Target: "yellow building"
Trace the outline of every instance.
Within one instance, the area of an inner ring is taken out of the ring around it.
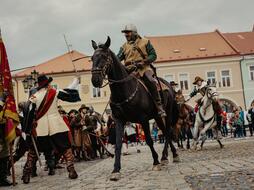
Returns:
[[[244,107],[244,103],[240,64],[240,59],[239,52],[229,43],[225,40],[223,35],[218,30],[207,33],[172,36],[158,36],[148,37],[156,50],[158,56],[155,64],[158,75],[169,81],[175,80],[183,90],[184,94],[188,95],[191,91],[193,87],[192,83],[197,75],[212,83],[216,83],[224,109],[230,112],[234,106],[240,106]],[[54,78],[52,85],[58,88],[66,88],[76,74],[74,68],[75,67],[81,77],[81,82],[79,90],[82,101],[77,103],[58,102],[68,111],[71,109],[78,109],[81,104],[93,105],[98,112],[103,112],[110,97],[110,92],[108,86],[102,89],[94,88],[91,82],[91,62],[89,57],[76,51],[72,51],[71,53],[67,53],[38,65],[17,73],[13,77],[15,85],[14,89],[17,102],[27,100],[28,95],[24,90],[22,83],[26,76],[30,74],[34,70],[46,74]],[[189,103],[194,107],[194,97]]]
[[[240,106],[244,108],[244,102],[240,63],[241,58],[238,51],[229,43],[225,39],[224,35],[217,30],[216,31],[207,33],[172,36],[162,36],[148,37],[156,50],[157,54],[157,58],[156,65],[159,75],[169,81],[173,81],[178,82],[180,87],[185,95],[189,95],[193,87],[192,83],[197,75],[201,77],[205,80],[211,83],[216,83],[217,89],[220,95],[221,102],[224,106],[224,109],[228,111],[232,111],[233,107]],[[193,107],[197,98],[193,97],[189,103]]]

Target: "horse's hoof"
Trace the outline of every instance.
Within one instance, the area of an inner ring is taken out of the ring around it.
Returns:
[[[160,164],[156,164],[158,165],[153,165],[153,166],[152,170],[155,171],[160,171],[161,169]]]
[[[180,158],[181,157],[177,156],[173,158],[173,162],[176,163],[180,162]]]
[[[195,151],[196,149],[197,151],[197,145],[194,145],[190,148]]]
[[[115,172],[117,173],[112,173],[110,177],[110,180],[113,181],[118,181],[121,177],[121,176],[120,172]]]
[[[220,147],[221,149],[224,148],[224,145],[221,145]]]
[[[161,160],[161,165],[166,165],[170,162],[166,159],[165,160]]]

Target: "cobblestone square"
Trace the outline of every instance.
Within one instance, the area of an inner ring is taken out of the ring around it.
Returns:
[[[35,190],[49,189],[53,190],[76,189],[108,189],[112,190],[121,189],[143,190],[166,189],[179,189],[183,190],[192,189],[196,190],[211,189],[254,189],[254,138],[246,138],[238,139],[228,138],[223,140],[225,147],[221,150],[216,141],[208,141],[204,146],[204,150],[195,152],[178,150],[182,162],[176,164],[172,162],[172,156],[170,152],[170,161],[168,165],[162,167],[162,171],[152,171],[152,159],[150,151],[147,146],[140,146],[141,154],[136,153],[136,148],[129,148],[130,155],[122,157],[122,168],[121,173],[122,177],[119,181],[115,182],[109,180],[109,176],[113,168],[113,159],[110,158],[88,162],[82,162],[76,163],[76,167],[79,177],[77,180],[68,180],[66,169],[58,169],[55,176],[48,176],[46,171],[38,171],[39,177],[31,178],[31,182],[27,185],[23,184],[21,180],[21,169],[24,164],[24,159],[16,164],[16,173],[18,185],[8,189],[20,190],[37,189]],[[156,144],[155,147],[160,155],[163,148],[161,144]]]

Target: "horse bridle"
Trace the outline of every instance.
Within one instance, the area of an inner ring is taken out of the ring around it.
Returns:
[[[112,64],[113,62],[113,61],[112,57],[108,54],[107,53],[106,63],[102,68],[98,67],[92,69],[91,72],[93,74],[99,74],[103,79],[104,80],[106,79],[106,75],[108,70]],[[97,49],[100,50],[102,50],[102,48]],[[109,53],[109,51],[106,52]]]
[[[210,93],[210,89],[211,90],[208,86],[207,91],[207,95],[208,99],[213,100],[213,97],[218,96],[218,93],[216,91],[212,93]]]
[[[210,90],[209,86],[206,90],[207,92],[206,91],[207,95],[207,97],[211,102],[212,105],[213,100],[214,102],[213,97],[218,96],[217,92],[216,91],[212,93],[210,93],[211,88]],[[201,114],[200,110],[199,108],[199,113],[200,119],[201,119],[203,123],[207,123],[211,121],[214,117],[215,115],[215,111],[212,117],[206,120],[205,120]],[[209,106],[211,106],[209,105],[205,107],[205,111],[208,107]]]
[[[109,84],[110,85],[114,84],[115,83],[122,83],[127,81],[135,77],[133,74],[130,74],[126,77],[120,80],[114,80],[106,78],[106,73],[107,75],[108,70],[113,63],[113,60],[111,56],[110,57],[110,52],[108,49],[107,53],[106,64],[101,68],[97,67],[91,70],[92,74],[101,74],[99,75],[103,78],[103,82],[105,80],[109,81],[106,84],[101,87],[102,88]],[[113,102],[111,99],[111,104],[113,104],[117,106],[120,106],[131,101],[134,97],[136,94],[138,90],[138,80],[137,78],[136,87],[133,93],[127,98],[121,102]]]

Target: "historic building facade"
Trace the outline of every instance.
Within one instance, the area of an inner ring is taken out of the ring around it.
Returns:
[[[147,37],[153,45],[157,53],[157,59],[155,64],[158,75],[169,81],[173,80],[179,83],[179,87],[183,90],[184,95],[188,95],[192,91],[194,78],[198,75],[217,87],[224,110],[231,112],[233,108],[240,106],[244,108],[253,101],[254,61],[253,55],[241,55],[240,51],[229,38],[227,34],[223,34],[217,31],[207,33],[172,36],[152,36]],[[103,112],[110,98],[110,92],[108,86],[102,89],[94,88],[91,82],[91,62],[90,57],[76,51],[72,51],[30,68],[20,72],[13,74],[15,95],[17,101],[26,101],[29,95],[25,91],[22,82],[33,70],[53,77],[52,85],[58,88],[63,88],[67,87],[77,73],[81,78],[81,82],[79,89],[82,101],[77,103],[58,102],[68,111],[74,108],[78,109],[81,104],[93,105],[98,112]],[[189,104],[193,107],[197,98],[190,99]]]

